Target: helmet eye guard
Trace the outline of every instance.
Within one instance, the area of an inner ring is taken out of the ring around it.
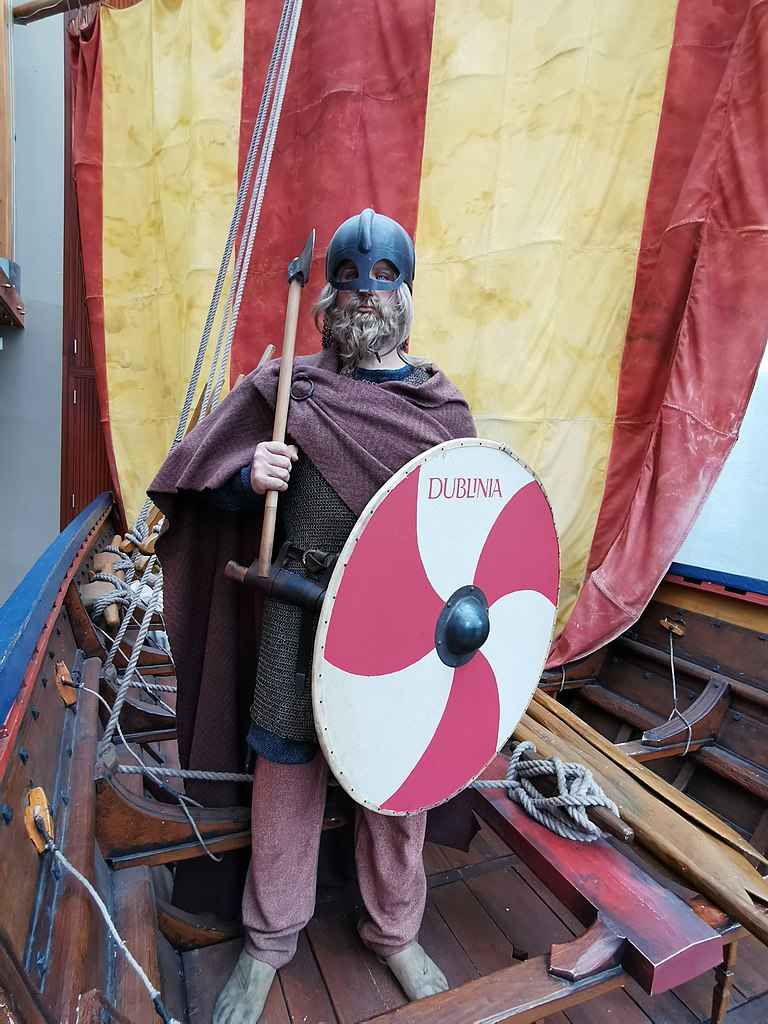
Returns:
[[[332,286],[338,290],[366,292],[371,291],[388,291],[397,289],[403,282],[404,276],[390,260],[377,259],[373,261],[362,259],[358,256],[357,260],[344,259],[334,271],[330,279]]]
[[[413,244],[406,231],[395,220],[367,209],[343,223],[333,235],[326,254],[326,278],[335,289],[346,291],[391,291],[405,283],[411,288],[415,270],[415,256]],[[389,271],[383,275],[377,265],[383,262],[389,265],[388,271],[395,270],[394,279]],[[350,263],[354,269],[350,273]]]

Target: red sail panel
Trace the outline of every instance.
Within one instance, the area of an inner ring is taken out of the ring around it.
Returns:
[[[88,316],[98,392],[100,416],[115,497],[121,509],[123,505],[116,465],[109,414],[105,332],[102,254],[103,220],[103,145],[101,23],[97,14],[88,26],[69,32],[69,54],[71,69],[73,97],[73,164],[78,197],[78,213]]]
[[[587,578],[573,613],[549,661],[555,665],[590,652],[616,636],[636,619],[665,573],[707,497],[735,440],[754,383],[768,331],[768,193],[763,185],[768,158],[768,8],[753,0],[701,5],[697,0],[680,1],[619,386],[615,427],[604,497],[591,551]]]
[[[435,0],[415,0],[402,4],[379,4],[364,0],[351,0],[342,7],[304,4],[254,252],[233,346],[232,379],[253,369],[268,342],[280,347],[284,322],[287,262],[300,251],[312,227],[317,231],[315,255],[306,303],[314,299],[325,281],[324,254],[333,231],[346,218],[369,206],[396,219],[413,235],[416,225]],[[247,0],[240,150],[242,167],[249,145],[283,0]],[[309,315],[299,320],[298,354],[317,350],[318,339]]]

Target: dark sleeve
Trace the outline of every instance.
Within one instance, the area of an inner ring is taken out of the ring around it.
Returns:
[[[251,487],[250,480],[251,465],[247,464],[235,473],[216,489],[206,489],[203,493],[207,500],[220,511],[233,512],[243,511],[259,507],[264,501],[264,496],[256,494]]]

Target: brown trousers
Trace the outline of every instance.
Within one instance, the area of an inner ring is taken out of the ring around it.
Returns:
[[[255,958],[279,969],[295,955],[299,931],[309,922],[314,911],[319,843],[325,805],[328,767],[321,753],[306,765],[280,765],[257,758],[252,806],[252,857],[243,898],[243,917],[246,951]],[[359,886],[369,917],[359,928],[364,944],[381,957],[402,950],[416,940],[426,902],[426,881],[422,856],[427,813],[405,817],[381,815],[358,805],[355,826],[355,856]]]

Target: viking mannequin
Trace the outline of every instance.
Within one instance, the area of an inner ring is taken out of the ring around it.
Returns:
[[[326,257],[327,282],[315,307],[315,322],[322,333],[323,352],[295,361],[287,444],[268,440],[277,373],[272,364],[249,375],[215,413],[199,426],[165,463],[150,491],[171,524],[159,552],[172,583],[166,607],[172,604],[175,590],[182,609],[192,597],[182,567],[185,543],[220,514],[219,533],[237,550],[237,534],[257,536],[259,509],[266,491],[282,491],[279,508],[286,536],[299,549],[338,553],[368,500],[398,467],[438,442],[476,433],[465,401],[441,372],[406,352],[413,315],[411,293],[415,264],[413,244],[401,225],[369,209],[343,223],[332,238]],[[242,900],[245,948],[215,1007],[213,1024],[257,1024],[276,971],[294,956],[298,934],[313,914],[318,852],[328,774],[314,734],[308,679],[306,628],[300,608],[267,599],[262,609],[260,645],[248,743],[257,756],[252,807],[252,859]],[[426,883],[422,860],[426,813],[394,818],[357,807],[355,857],[360,888],[369,916],[358,925],[362,941],[390,966],[410,1000],[447,989],[446,979],[416,941],[425,905]],[[189,674],[187,703],[201,722],[179,737],[182,761],[193,762],[205,743],[205,702],[220,701],[228,668],[225,655],[219,653],[221,629],[212,641],[208,636],[178,669],[180,694]],[[168,627],[174,648],[186,650],[174,634],[190,630],[184,615],[171,612]],[[211,589],[211,622],[232,598]],[[286,567],[299,574],[304,571],[299,557]],[[206,670],[210,649],[218,653]]]

